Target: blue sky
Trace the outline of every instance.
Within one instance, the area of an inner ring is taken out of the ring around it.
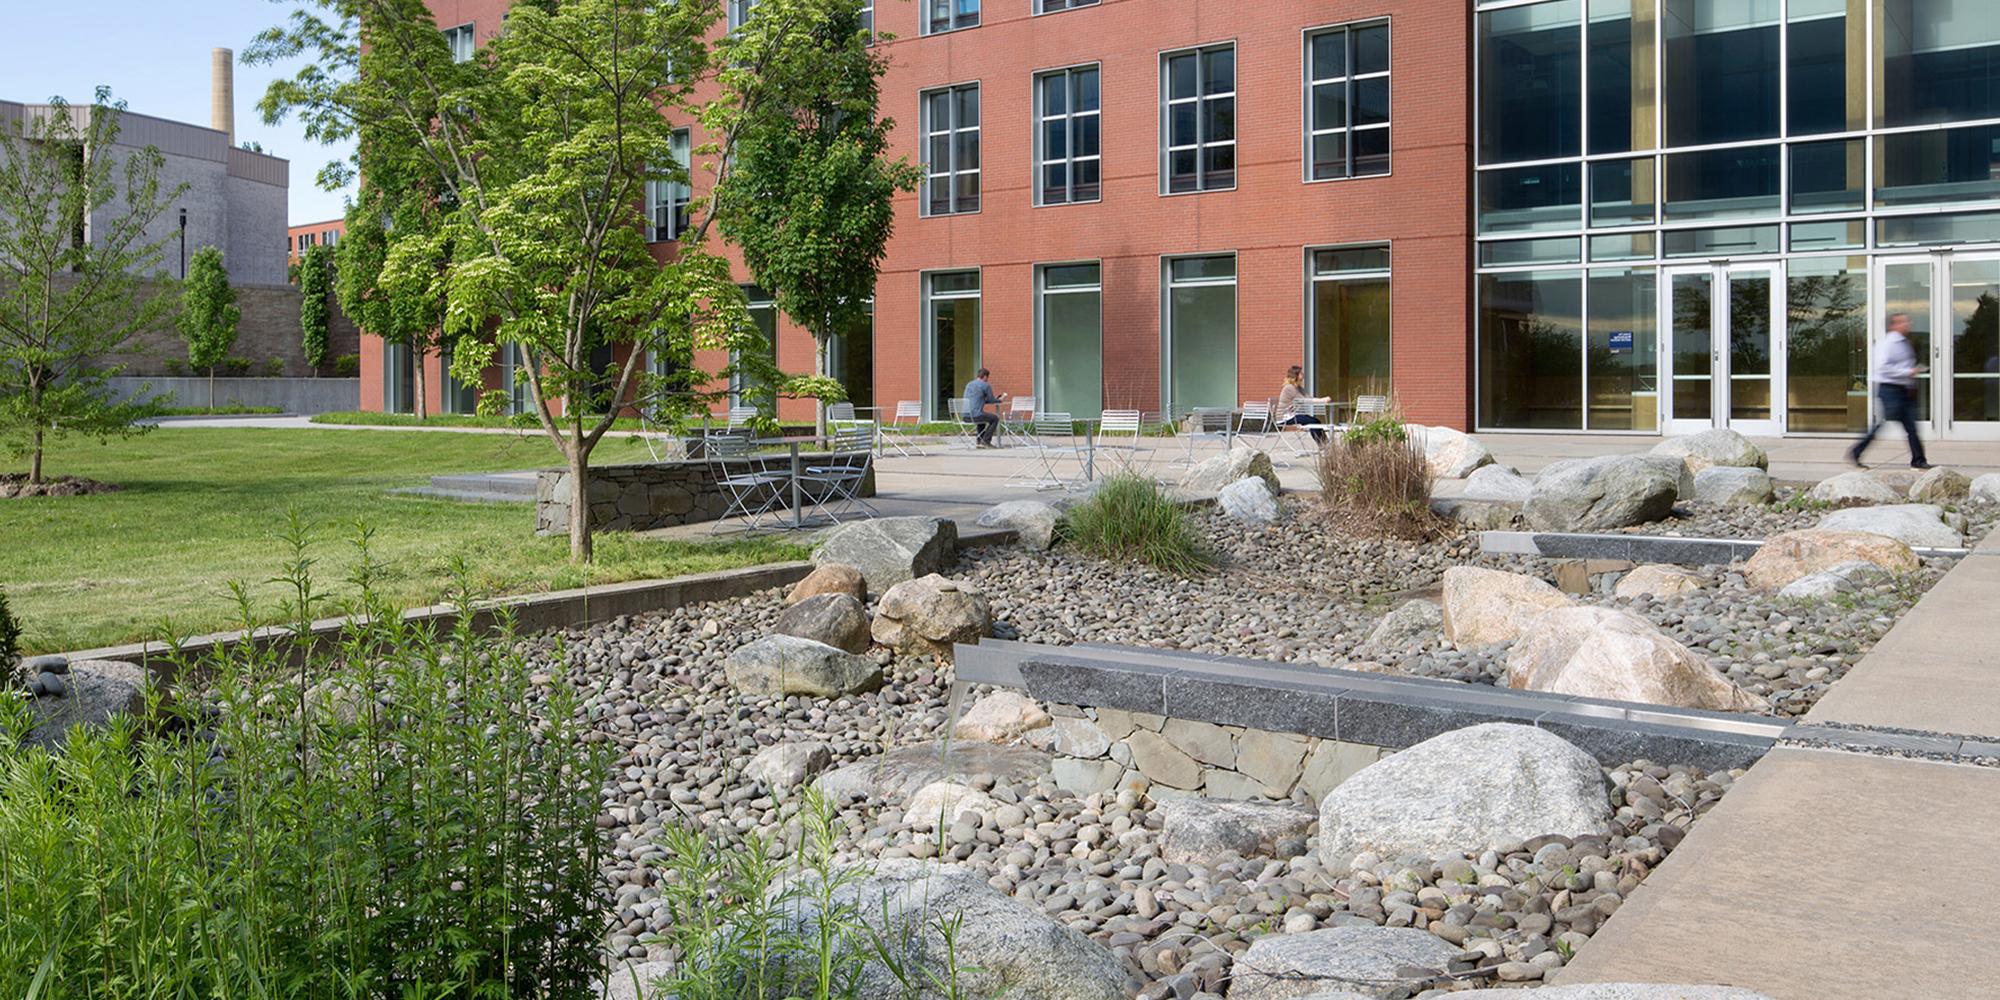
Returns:
[[[0,0],[0,99],[36,103],[58,94],[72,101],[87,101],[98,84],[106,85],[135,112],[203,125],[210,123],[210,50],[216,46],[234,49],[238,56],[235,77],[237,139],[261,143],[266,152],[291,160],[290,217],[295,224],[341,216],[348,192],[326,192],[313,182],[321,166],[345,152],[308,141],[296,119],[266,127],[254,108],[269,81],[296,68],[244,66],[239,58],[257,32],[284,19],[293,6],[268,0],[102,0],[88,4],[24,0]]]

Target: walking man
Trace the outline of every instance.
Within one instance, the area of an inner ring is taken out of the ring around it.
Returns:
[[[1903,312],[1888,316],[1887,331],[1879,347],[1875,375],[1880,406],[1876,421],[1848,452],[1848,459],[1857,467],[1866,468],[1862,461],[1863,454],[1881,427],[1890,420],[1899,423],[1907,434],[1913,469],[1930,468],[1915,422],[1917,377],[1927,369],[1917,362],[1915,351],[1908,338],[1909,318]]]
[[[1001,421],[997,414],[987,412],[987,406],[999,404],[1009,398],[1006,394],[996,395],[989,381],[990,371],[985,368],[979,368],[974,379],[967,383],[964,389],[964,418],[977,426],[977,446],[983,448],[995,447],[993,439]]]

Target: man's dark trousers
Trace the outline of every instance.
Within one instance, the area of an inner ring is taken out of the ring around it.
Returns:
[[[1880,417],[1850,450],[1850,457],[1858,463],[1863,453],[1883,426],[1890,421],[1900,424],[1907,436],[1913,464],[1919,466],[1928,464],[1924,448],[1916,426],[1914,390],[1909,387],[1884,381],[1876,386],[1880,405]]]
[[[975,415],[972,419],[977,428],[977,442],[982,445],[990,445],[1001,422],[999,417],[991,413],[982,412]]]

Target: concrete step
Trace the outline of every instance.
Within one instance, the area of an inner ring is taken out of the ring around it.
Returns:
[[[460,489],[443,489],[433,486],[395,489],[388,491],[392,494],[464,502],[493,503],[521,503],[534,502],[533,494],[524,495],[495,491]]]
[[[534,474],[510,473],[496,474],[464,474],[431,476],[431,490],[495,495],[514,500],[532,501],[536,497],[537,484]]]

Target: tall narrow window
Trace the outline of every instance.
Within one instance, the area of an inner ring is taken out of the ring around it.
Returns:
[[[1722,4],[1711,0],[1665,0],[1663,22],[1665,54],[1664,107],[1667,145],[1690,146],[1770,138],[1779,136],[1780,21],[1778,0],[1744,0]]]
[[[1307,346],[1312,392],[1350,403],[1362,395],[1391,395],[1391,296],[1388,247],[1363,247],[1313,251],[1311,255],[1312,289],[1312,314]]]
[[[869,33],[872,40],[874,33],[874,0],[860,0],[859,19],[860,27]]]
[[[775,388],[745,366],[740,352],[732,352],[731,365],[737,368],[730,380],[731,406],[756,406],[767,415],[775,414]],[[743,290],[748,301],[748,311],[764,342],[759,348],[761,357],[775,368],[777,357],[777,308],[771,294],[757,285],[744,285]]]
[[[727,11],[727,21],[728,29],[733,31],[747,23],[758,0],[728,0]]]
[[[1656,26],[1655,0],[1589,0],[1587,14],[1588,92],[1586,96],[1590,153],[1610,153],[1650,149],[1655,146],[1654,79],[1655,71],[1654,41]]]
[[[1326,29],[1308,36],[1306,57],[1308,98],[1307,160],[1312,181],[1389,173],[1390,84],[1389,23],[1381,21]]]
[[[1237,374],[1236,301],[1236,261],[1232,255],[1172,259],[1167,262],[1166,324],[1163,362],[1165,398],[1169,412],[1178,417],[1199,408],[1228,407],[1236,404]]]
[[[452,61],[461,63],[472,61],[476,48],[475,28],[472,23],[468,23],[442,30]]]
[[[1099,0],[1037,0],[1036,14],[1051,13],[1099,4]]]
[[[1480,58],[1477,113],[1479,161],[1486,164],[1538,160],[1577,155],[1581,150],[1581,51],[1579,26],[1582,10],[1579,0],[1557,1],[1479,12],[1477,29]]]
[[[648,216],[651,240],[657,242],[677,240],[688,227],[692,184],[686,179],[690,163],[690,133],[687,128],[674,131],[670,148],[677,170],[673,176],[647,181]]]
[[[926,334],[922,352],[928,419],[944,419],[953,415],[952,400],[960,396],[965,385],[972,380],[981,364],[981,322],[980,273],[976,271],[936,272],[927,276],[925,286],[926,306],[925,310]]]
[[[1170,193],[1232,189],[1235,185],[1235,51],[1231,44],[1167,54],[1163,59],[1163,121],[1162,125],[1164,190]]]
[[[980,25],[980,0],[925,0],[924,33],[933,34],[974,27]]]
[[[1046,411],[1070,413],[1075,419],[1092,420],[1099,418],[1103,407],[1102,295],[1099,263],[1047,265],[1039,269],[1039,389],[1041,407]]]
[[[923,97],[924,163],[926,178],[924,215],[940,215],[973,212],[980,208],[980,92],[978,83],[926,92]]]
[[[1100,197],[1100,125],[1099,68],[1082,67],[1045,73],[1037,79],[1039,128],[1036,136],[1038,161],[1037,190],[1041,205],[1098,201]]]

